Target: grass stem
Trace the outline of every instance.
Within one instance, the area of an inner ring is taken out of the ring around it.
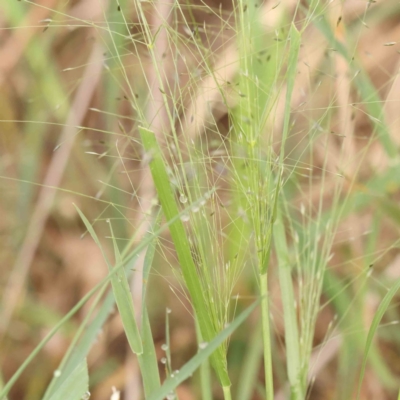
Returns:
[[[224,400],[232,400],[231,391],[231,387],[229,386],[223,386]]]
[[[266,400],[273,400],[274,396],[272,363],[271,344],[269,314],[268,291],[268,274],[266,273],[260,275],[261,306],[262,314],[262,327],[263,333],[264,355],[265,382],[266,390]]]

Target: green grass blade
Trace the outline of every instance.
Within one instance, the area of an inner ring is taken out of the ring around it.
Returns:
[[[125,271],[122,267],[111,280],[113,290],[115,298],[129,344],[132,350],[136,354],[143,354],[143,349],[142,342],[138,327],[136,322],[134,306],[129,284]],[[114,249],[116,266],[122,264],[122,259],[114,235],[110,220],[109,222]],[[91,235],[95,234],[87,218],[84,222]],[[109,270],[111,271],[112,267],[108,263]],[[84,215],[80,213],[81,217]],[[91,230],[88,229],[90,225]]]
[[[201,364],[199,373],[200,377],[200,381],[201,395],[202,400],[213,400],[212,392],[212,388],[211,367],[208,359]],[[204,342],[197,321],[196,322],[196,329],[197,343],[199,344]]]
[[[85,398],[85,394],[89,398],[88,388],[89,384],[89,379],[86,359],[84,359],[71,373],[65,380],[63,384],[59,388],[51,397],[50,400],[81,400]]]
[[[288,134],[289,130],[289,126],[291,111],[291,100],[293,92],[294,85],[297,74],[297,63],[298,57],[301,41],[301,36],[300,32],[296,29],[295,25],[292,23],[289,35],[290,39],[290,45],[287,74],[286,73],[287,83],[286,97],[285,104],[282,137],[280,155],[280,165],[282,165],[284,160],[285,150],[284,148]]]
[[[278,215],[274,229],[274,242],[279,264],[279,279],[281,290],[284,314],[285,332],[286,354],[287,362],[288,376],[292,392],[296,393],[301,399],[301,386],[299,377],[300,369],[300,359],[299,338],[297,320],[296,310],[294,306],[295,302],[290,263],[288,259],[288,248],[286,240],[284,228],[281,215]]]
[[[145,310],[146,306],[146,298],[149,276],[150,272],[154,258],[156,246],[157,246],[157,237],[153,232],[160,230],[162,212],[159,212],[157,216],[154,224],[152,227],[152,232],[149,232],[147,236],[149,238],[150,242],[147,249],[144,261],[143,268],[143,280],[142,303],[142,314]]]
[[[146,293],[150,271],[153,263],[155,251],[157,243],[156,236],[153,232],[159,230],[160,226],[162,213],[160,212],[156,218],[156,220],[152,228],[152,232],[149,233],[151,241],[148,246],[144,260],[143,269],[143,287],[141,332],[143,347],[143,354],[138,357],[139,365],[141,369],[145,395],[147,396],[158,389],[161,385],[160,380],[158,365],[151,327],[146,305]]]
[[[132,350],[136,354],[141,354],[143,351],[142,343],[135,317],[134,307],[129,285],[124,269],[121,267],[111,279],[111,282],[115,298],[129,344]],[[113,269],[91,224],[80,210],[75,206],[88,231],[99,248],[107,264],[109,271]],[[114,248],[116,261],[116,265],[122,265],[122,260],[112,229],[111,222],[110,227]]]
[[[21,375],[43,348],[63,325],[73,317],[95,293],[104,287],[116,274],[125,264],[115,265],[111,272],[98,283],[85,295],[77,303],[54,327],[40,342],[31,352],[13,375],[8,381],[0,392],[0,399],[4,400],[9,392]],[[124,258],[124,262],[127,263],[140,253],[150,242],[150,239],[146,239],[141,242],[133,251]],[[159,235],[163,231],[165,227],[164,225],[160,230],[155,233],[155,235]],[[174,223],[179,216],[174,219],[170,220],[166,225]]]
[[[184,279],[190,294],[193,305],[203,337],[206,341],[210,341],[216,334],[215,328],[206,307],[201,285],[191,253],[190,246],[182,221],[178,218],[170,227],[171,236],[174,243],[179,261],[181,266]],[[178,217],[179,212],[162,157],[161,151],[159,147],[154,133],[144,127],[140,127],[139,129],[145,151],[151,156],[150,167],[155,186],[165,215],[168,221]],[[229,387],[231,383],[227,372],[226,357],[222,348],[219,348],[215,354],[210,359],[222,386]]]
[[[364,354],[362,363],[361,368],[357,398],[357,400],[360,398],[361,387],[365,372],[368,357],[374,336],[381,320],[383,316],[388,308],[391,301],[399,289],[400,287],[400,280],[398,280],[392,287],[385,296],[379,306],[376,312],[370,327],[367,338],[364,350]]]
[[[158,367],[150,324],[147,312],[143,304],[142,329],[144,345],[136,322],[133,302],[128,281],[124,270],[122,267],[111,281],[114,294],[118,309],[120,313],[124,328],[128,341],[133,352],[138,355],[138,359],[142,375],[146,395],[160,386]],[[155,236],[151,233],[151,239],[145,259],[143,274],[148,277],[154,255],[156,242]],[[96,243],[100,247],[100,243],[96,234],[90,223],[79,209],[77,209],[86,227]],[[120,265],[122,261],[118,246],[115,239],[111,223],[109,221],[115,256],[116,265]],[[111,266],[106,258],[103,250],[101,250],[111,272]],[[157,228],[160,224],[160,220],[158,217]]]
[[[142,327],[141,331],[143,339],[143,353],[140,355],[138,355],[138,360],[140,368],[142,375],[144,390],[146,397],[151,393],[157,390],[161,386],[158,365],[154,343],[149,319],[147,309],[145,309],[142,318]]]
[[[261,324],[259,324],[250,338],[248,345],[248,350],[244,358],[243,363],[241,370],[238,390],[237,393],[237,398],[241,400],[250,400],[255,390],[259,370],[261,362],[263,341],[262,340],[262,328]]]
[[[121,267],[111,279],[111,282],[115,298],[129,344],[132,350],[136,354],[140,354],[143,352],[143,348],[135,317],[133,302],[127,278],[124,269]],[[113,269],[95,232],[91,224],[80,210],[75,206],[88,231],[99,248],[107,264],[109,271]],[[116,265],[122,265],[122,260],[113,233],[111,223],[110,226],[114,248],[116,261]]]
[[[244,311],[222,331],[213,339],[209,342],[205,348],[200,350],[195,356],[180,369],[179,373],[170,376],[163,384],[159,390],[148,397],[148,400],[163,400],[167,395],[175,390],[179,384],[189,378],[204,361],[213,354],[228,337],[244,322],[260,302],[256,301]]]
[[[115,303],[113,293],[109,293],[92,321],[88,324],[94,310],[97,306],[103,294],[107,287],[105,286],[98,294],[89,311],[74,337],[58,368],[62,373],[62,375],[58,377],[53,376],[51,383],[48,386],[42,400],[48,400],[58,389],[64,381],[64,377],[69,376],[72,372],[87,356],[93,343],[94,343],[99,331],[107,319]]]
[[[4,383],[3,376],[0,372],[0,389],[1,391],[4,387]],[[8,400],[8,399],[6,396],[4,400]]]

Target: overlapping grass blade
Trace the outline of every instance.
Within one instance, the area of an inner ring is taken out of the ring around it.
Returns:
[[[357,400],[360,398],[361,388],[362,383],[364,376],[367,363],[368,357],[370,351],[374,336],[381,320],[389,306],[391,301],[398,291],[400,287],[400,280],[397,281],[391,288],[385,296],[381,302],[375,314],[368,333],[365,346],[359,381],[359,385],[358,389]]]
[[[175,390],[180,383],[191,377],[198,367],[219,348],[222,343],[246,320],[259,303],[259,301],[256,301],[238,316],[222,331],[214,338],[210,341],[204,349],[200,349],[198,353],[177,372],[172,375],[166,380],[158,391],[150,395],[147,400],[163,400],[167,395]]]
[[[92,315],[95,308],[101,299],[107,287],[105,284],[98,294],[95,300],[91,306],[90,310],[85,318],[71,343],[58,368],[63,373],[58,377],[54,376],[43,397],[42,400],[49,400],[50,396],[55,393],[64,381],[65,377],[70,375],[75,368],[86,358],[101,328],[104,324],[110,313],[114,305],[114,297],[112,293],[108,293],[96,315],[90,323],[88,322]]]
[[[289,127],[291,111],[291,104],[294,85],[297,74],[298,56],[301,43],[301,35],[294,24],[292,23],[289,34],[290,42],[290,46],[288,63],[286,77],[287,81],[287,85],[285,103],[282,138],[281,141],[281,147],[279,156],[280,164],[282,165],[285,155],[285,146],[289,131]]]
[[[216,335],[216,330],[205,305],[205,300],[203,296],[202,288],[191,253],[190,246],[182,221],[178,219],[170,225],[170,230],[182,271],[185,282],[189,291],[198,322],[203,336],[206,341],[210,341]],[[154,133],[148,129],[141,127],[139,129],[144,148],[151,158],[150,167],[154,182],[162,207],[164,214],[168,220],[176,218],[179,213],[174,194],[170,185],[170,181],[165,167],[161,152]],[[226,361],[226,357],[221,346],[211,358],[212,364],[223,387],[230,387],[230,381],[227,370]]]
[[[257,373],[261,365],[262,357],[262,348],[263,344],[262,337],[262,328],[261,324],[258,324],[251,336],[248,345],[248,349],[243,360],[239,382],[238,381],[237,399],[246,400],[250,400],[255,390],[258,377]]]
[[[63,374],[57,378],[53,377],[52,381],[47,390],[43,400],[48,400],[52,393],[56,392],[63,381],[64,375],[68,375],[87,355],[99,331],[104,324],[115,304],[115,299],[113,293],[109,293],[103,302],[94,319],[87,326],[87,322],[93,312],[90,311],[83,322],[63,360],[59,367]],[[160,382],[158,369],[153,340],[152,336],[145,303],[142,303],[142,322],[143,352],[142,359],[139,359],[142,369],[148,373],[143,374],[144,391],[146,395],[155,390],[160,386]],[[145,242],[150,241],[146,254],[144,266],[144,290],[147,285],[147,281],[154,255],[157,239],[157,233],[160,229],[160,218],[158,218],[151,232],[144,239]],[[92,309],[97,305],[102,296],[102,292],[107,288],[105,286],[98,296],[91,308]],[[131,265],[128,263],[124,270],[130,270]]]
[[[64,381],[57,390],[50,398],[50,400],[81,400],[85,398],[85,394],[89,398],[88,390],[89,384],[89,379],[87,363],[85,358],[70,374]],[[62,374],[62,371],[59,372]]]
[[[153,239],[152,237],[147,237],[132,251],[124,258],[124,264],[116,265],[109,274],[93,287],[54,327],[40,342],[32,351],[5,385],[3,389],[0,392],[0,399],[4,399],[21,375],[43,348],[63,325],[72,318],[95,293],[104,287],[116,274],[119,270],[121,268],[141,252]],[[178,216],[170,221],[158,231],[154,233],[157,237],[162,232],[165,227],[175,222],[180,217]]]
[[[143,353],[138,358],[139,363],[142,374],[145,395],[147,396],[156,390],[160,387],[160,379],[156,354],[152,332],[146,304],[146,295],[150,271],[153,263],[157,241],[157,236],[152,232],[160,230],[161,216],[161,211],[156,218],[155,222],[152,227],[152,231],[147,234],[151,240],[148,246],[144,260],[143,269],[143,281],[142,304],[141,327],[141,333],[143,348]]]
[[[130,347],[135,354],[141,354],[143,351],[142,343],[136,321],[132,297],[130,291],[129,284],[124,269],[120,268],[112,278],[111,281],[115,298],[121,317]],[[77,206],[76,208],[88,231],[99,248],[107,264],[109,271],[113,269],[97,236],[91,224]],[[116,260],[116,265],[121,265],[122,263],[121,257],[114,237],[112,233],[113,242]],[[112,228],[110,223],[110,228],[112,232]]]
[[[286,240],[282,216],[278,214],[274,229],[274,241],[279,267],[279,278],[283,307],[283,312],[285,327],[285,335],[286,353],[288,376],[293,396],[299,399],[303,398],[303,391],[300,379],[300,369],[301,363],[299,345],[299,337],[296,310],[294,306],[295,302],[290,263],[288,257],[288,248]]]

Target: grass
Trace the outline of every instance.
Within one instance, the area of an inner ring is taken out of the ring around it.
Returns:
[[[389,0],[350,5],[346,3],[237,1],[232,3],[120,1],[90,6],[83,1],[62,3],[46,0],[2,4],[0,92],[2,141],[0,152],[1,217],[2,305],[0,313],[1,399],[107,399],[121,389],[123,398],[140,399],[332,399],[395,398],[398,394],[398,327],[399,209],[398,72],[398,3]]]

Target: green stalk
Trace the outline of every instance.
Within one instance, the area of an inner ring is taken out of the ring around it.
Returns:
[[[268,287],[268,274],[267,272],[260,275],[260,286],[261,300],[262,322],[263,335],[264,355],[265,382],[266,392],[266,400],[273,400],[274,396],[273,379],[272,362],[271,339],[269,316]]]
[[[224,399],[226,400],[230,400],[232,399],[231,395],[230,386],[225,386],[221,387],[223,388]]]
[[[217,332],[214,322],[210,316],[205,300],[201,282],[199,277],[191,254],[190,245],[186,232],[181,219],[176,219],[169,227],[171,235],[181,267],[183,277],[191,297],[194,310],[204,339],[209,342],[216,336]],[[162,208],[164,214],[169,221],[175,219],[179,214],[179,210],[175,200],[175,197],[166,168],[164,164],[160,147],[154,133],[150,130],[143,127],[139,127],[142,143],[145,150],[151,159],[150,164],[150,169]],[[230,400],[230,389],[231,384],[227,369],[225,349],[221,345],[215,353],[211,355],[211,363],[218,377],[220,383],[223,388],[226,400]]]
[[[201,364],[200,369],[200,376],[201,396],[202,400],[212,400],[212,392],[211,387],[212,389],[211,378],[211,370],[209,360],[207,359]],[[203,343],[203,336],[202,338],[200,327],[196,318],[196,332],[197,340],[198,344]]]

